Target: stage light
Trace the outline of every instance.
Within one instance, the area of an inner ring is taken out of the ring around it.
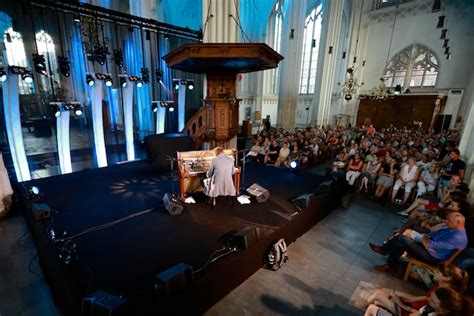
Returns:
[[[55,104],[53,107],[54,116],[57,118],[60,117],[61,113],[61,106],[59,104]]]
[[[46,64],[44,55],[37,54],[33,54],[33,59],[35,71],[43,75],[46,75],[47,73],[46,68]]]
[[[70,63],[67,57],[63,57],[59,56],[58,59],[59,70],[62,75],[66,77],[69,77],[70,75]]]
[[[110,75],[106,75],[105,80],[104,78],[105,84],[107,87],[111,87],[113,85],[113,81]]]
[[[290,163],[290,168],[292,169],[296,169],[298,166],[298,162],[296,160],[292,160]]]
[[[136,83],[137,88],[141,88],[143,85],[143,83],[141,79],[138,79],[137,78]]]
[[[148,68],[141,68],[141,71],[143,83],[148,84],[150,80],[149,77],[149,72]]]
[[[100,65],[104,65],[106,61],[106,56],[108,52],[107,53],[107,48],[100,45],[99,45],[95,47],[94,52],[94,58]]]
[[[25,74],[24,72],[21,76],[23,81],[24,79],[25,83],[28,83],[29,84],[33,82],[33,77],[31,73],[29,71],[25,70]]]
[[[1,69],[0,70],[0,82],[5,82],[7,79],[7,72],[5,70]]]
[[[180,82],[181,81],[177,79],[173,79],[172,82],[175,90],[178,90],[179,88]]]
[[[169,107],[169,112],[174,112],[174,107]]]
[[[74,114],[77,116],[81,116],[83,114],[83,110],[81,105],[79,104],[75,104],[74,107]]]
[[[127,80],[126,76],[120,76],[119,78],[120,86],[124,88],[127,86]]]
[[[189,90],[193,90],[194,88],[194,82],[192,80],[188,80],[188,88]]]
[[[80,23],[81,21],[80,16],[76,14],[75,14],[73,18],[74,22]]]
[[[28,192],[27,193],[29,198],[32,199],[38,198],[40,194],[40,192],[39,188],[35,186],[32,186],[28,188]]]
[[[114,49],[114,60],[116,65],[121,68],[122,66],[123,68],[123,52],[119,49]]]
[[[156,103],[152,103],[152,110],[154,113],[158,111],[158,108]]]
[[[163,71],[161,70],[156,70],[156,72],[155,72],[157,83],[158,81],[161,85],[163,82]]]
[[[92,75],[91,74],[87,74],[86,77],[86,83],[90,86],[92,87],[93,85],[94,87],[95,81]]]

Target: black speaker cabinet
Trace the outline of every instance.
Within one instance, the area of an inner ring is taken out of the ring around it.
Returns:
[[[46,204],[40,203],[33,203],[32,206],[32,213],[35,219],[38,220],[39,220],[52,217],[51,216],[51,211],[50,207]]]
[[[163,198],[164,205],[166,210],[167,210],[170,215],[178,215],[182,213],[183,207],[181,203],[177,197],[174,194],[166,193]]]
[[[260,231],[258,227],[249,226],[244,228],[235,234],[234,233],[234,237],[236,244],[237,248],[242,250],[247,248],[253,244],[257,243],[260,238]]]
[[[127,315],[127,305],[126,307],[127,300],[109,293],[99,290],[94,293],[87,296],[82,300],[82,316],[118,316]]]
[[[307,208],[309,207],[311,198],[314,197],[314,194],[310,193],[308,194],[303,194],[294,199],[293,201],[295,204],[296,205],[301,208]]]
[[[269,191],[263,187],[256,183],[253,184],[253,185],[248,188],[247,189],[246,191],[251,195],[255,197],[258,203],[262,203],[267,201],[269,199],[270,195]]]
[[[193,271],[192,267],[188,265],[183,263],[179,263],[169,269],[159,273],[155,277],[155,288],[160,296],[169,296],[181,291],[191,284],[193,280]]]

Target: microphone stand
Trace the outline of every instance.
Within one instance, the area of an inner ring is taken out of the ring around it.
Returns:
[[[166,156],[166,160],[170,161],[170,168],[171,186],[171,192],[173,196],[175,195],[174,192],[174,179],[175,181],[174,172],[174,161],[176,161],[176,158],[170,156]]]
[[[246,156],[246,152],[250,149],[244,149],[240,151],[237,152],[243,154],[242,160],[241,158],[242,164],[242,178],[241,185],[239,189],[239,194],[245,190],[245,174]]]

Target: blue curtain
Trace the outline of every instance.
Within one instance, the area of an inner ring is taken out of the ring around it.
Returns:
[[[241,25],[244,31],[251,40],[257,42],[264,42],[266,37],[267,26],[269,19],[270,14],[272,9],[275,4],[276,0],[240,0],[240,13]],[[284,1],[284,5],[288,5],[289,0]]]
[[[165,21],[161,21],[166,23],[178,26],[185,27],[195,30],[200,30],[202,23],[202,1],[198,0],[182,0],[178,1],[174,0],[161,0],[164,16]]]

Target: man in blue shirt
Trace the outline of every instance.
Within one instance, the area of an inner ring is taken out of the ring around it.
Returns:
[[[376,271],[392,272],[400,257],[406,251],[412,257],[428,264],[435,264],[440,261],[444,261],[450,258],[455,251],[459,249],[464,249],[467,245],[467,237],[465,229],[465,218],[460,212],[450,212],[445,219],[446,227],[430,233],[422,235],[410,229],[406,229],[403,234],[396,237],[386,242],[383,246],[379,246],[369,243],[370,248],[377,253],[384,255],[388,255],[387,264],[373,267]]]

